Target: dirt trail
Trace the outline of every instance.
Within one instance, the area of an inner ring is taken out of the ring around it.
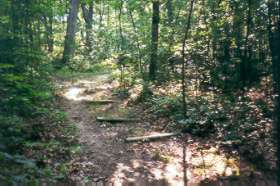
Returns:
[[[119,98],[113,94],[113,91],[119,84],[111,80],[108,74],[101,75],[78,79],[75,81],[59,81],[58,83],[62,91],[63,106],[69,117],[70,121],[76,124],[79,132],[79,141],[82,146],[82,151],[79,156],[72,160],[71,165],[71,178],[78,181],[88,179],[96,181],[101,180],[111,182],[117,185],[126,182],[136,182],[141,185],[147,185],[146,182],[151,182],[155,181],[162,184],[167,183],[178,186],[184,185],[183,176],[184,175],[182,139],[178,138],[171,138],[155,142],[145,143],[125,143],[124,138],[131,136],[156,133],[153,130],[153,121],[145,121],[144,112],[141,107],[135,106],[127,106],[126,101]],[[196,182],[206,178],[212,178],[218,175],[224,175],[239,174],[236,165],[235,159],[229,159],[215,144],[211,145],[210,141],[204,142],[197,142],[190,138],[189,143],[186,149],[186,160],[188,168],[187,175],[189,183]],[[138,117],[141,122],[117,123],[113,124],[95,121],[97,116],[113,116]],[[93,101],[105,99],[115,100],[117,103],[103,104],[93,104]]]

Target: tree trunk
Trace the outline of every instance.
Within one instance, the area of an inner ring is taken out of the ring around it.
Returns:
[[[69,63],[69,62],[73,55],[75,50],[75,35],[76,29],[77,17],[79,6],[79,0],[71,0],[70,10],[69,15],[67,21],[67,28],[64,45],[64,50],[63,54],[62,63],[65,64]]]
[[[52,15],[50,16],[43,16],[43,22],[45,27],[46,35],[46,40],[48,48],[48,52],[53,52],[54,39],[53,36],[53,19]]]
[[[151,53],[149,71],[149,78],[150,80],[154,80],[156,79],[157,63],[158,53],[157,55],[158,50],[158,46],[159,28],[159,23],[160,19],[159,10],[159,2],[158,0],[154,0],[153,3],[153,13],[152,20],[151,43]]]
[[[173,20],[171,21],[169,27],[170,25],[171,31],[168,37],[169,38],[168,47],[168,51],[170,55],[173,55],[172,50],[172,48],[175,42],[174,41],[174,36],[176,32],[176,27],[174,26],[178,24],[178,20],[182,9],[182,7],[179,7],[177,11],[177,13],[174,19],[174,14],[171,19]],[[173,73],[175,73],[175,65],[177,64],[173,63],[169,63],[169,64],[171,67],[172,74]],[[168,6],[172,6],[172,10],[173,8],[172,4]],[[173,10],[172,11],[173,13]]]
[[[135,42],[137,46],[138,54],[139,66],[139,70],[141,73],[141,74],[143,73],[142,62],[142,56],[141,52],[140,43],[138,36],[136,34],[135,38],[136,42]],[[137,29],[134,19],[132,11],[129,9],[128,12],[129,12],[129,16],[130,16],[134,32],[137,33]]]
[[[186,46],[186,42],[189,36],[189,32],[191,24],[191,18],[193,10],[194,4],[194,0],[191,0],[190,10],[189,11],[188,18],[186,24],[186,26],[184,32],[185,33],[182,44],[182,52],[181,50],[182,60],[183,60],[182,63],[182,87],[183,109],[183,114],[186,115],[187,106],[186,101],[186,91],[185,72],[186,60],[185,62],[186,55],[185,50]]]
[[[100,1],[99,12],[99,26],[100,28],[103,27],[103,23],[104,9],[104,1],[102,0]]]
[[[277,150],[277,185],[280,185],[280,142],[279,138],[280,132],[280,83],[280,55],[279,51],[280,45],[280,17],[279,19],[280,13],[280,0],[278,0],[278,8],[277,10],[276,2],[272,0],[271,0],[269,1],[268,2],[268,10],[269,22],[268,26],[269,42],[272,58],[272,62],[274,86],[275,93],[279,96],[276,97],[275,104],[275,111],[274,126],[275,138]],[[273,22],[273,20],[277,20],[277,21]],[[278,20],[277,19],[278,16]]]
[[[170,27],[173,23],[174,18],[173,7],[173,0],[167,0],[166,7],[167,9],[168,23]]]
[[[173,0],[167,0],[166,4],[167,14],[167,20],[168,26],[171,30],[170,34],[169,32],[168,35],[168,55],[172,56],[173,55],[171,49],[171,48],[174,43],[174,37],[173,33],[174,27],[174,23],[173,25],[174,19],[173,4]],[[174,66],[173,63],[171,67],[173,72],[174,72]]]
[[[124,40],[122,28],[122,12],[123,4],[123,0],[121,0],[121,4],[120,4],[118,17],[119,27],[120,42],[120,48],[121,52],[123,51],[124,47]]]
[[[92,50],[92,34],[93,18],[93,0],[91,0],[89,3],[88,9],[86,3],[84,2],[81,3],[82,12],[85,23],[86,31],[86,46],[89,52],[93,51]]]
[[[251,44],[249,40],[249,37],[251,33],[252,27],[252,0],[247,0],[247,4],[248,8],[247,12],[246,29],[245,45],[244,48],[245,48],[244,55],[241,60],[241,69],[240,78],[242,82],[242,87],[246,86],[247,82],[248,81],[250,77],[251,63],[252,52],[252,48]]]

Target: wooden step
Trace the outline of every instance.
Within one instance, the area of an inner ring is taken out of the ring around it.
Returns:
[[[160,134],[149,135],[145,136],[131,137],[126,138],[125,142],[126,141],[127,142],[131,142],[146,141],[150,141],[164,138],[176,136],[180,134],[181,133],[162,133]]]
[[[96,120],[100,122],[136,122],[141,120],[138,119],[129,118],[113,117],[97,117]]]
[[[95,101],[91,101],[88,103],[95,104],[106,104],[115,103],[118,101],[112,100],[93,100]]]

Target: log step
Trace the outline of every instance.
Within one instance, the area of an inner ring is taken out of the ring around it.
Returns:
[[[100,122],[131,122],[140,121],[139,119],[127,118],[115,117],[117,118],[111,117],[97,117],[96,120]]]
[[[227,146],[238,146],[242,144],[242,141],[240,140],[228,140],[230,141],[219,142],[220,145]]]
[[[131,142],[146,141],[150,141],[164,138],[176,136],[180,134],[181,133],[160,133],[162,134],[157,134],[145,136],[134,137],[130,137],[126,138],[125,142],[126,141],[127,142]]]
[[[118,101],[112,100],[94,100],[96,101],[92,101],[89,103],[96,104],[106,104],[115,103]]]

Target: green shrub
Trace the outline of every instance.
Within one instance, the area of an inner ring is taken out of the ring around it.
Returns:
[[[0,156],[0,162],[1,166],[0,175],[0,180],[9,179],[15,182],[19,182],[25,179],[29,179],[39,174],[39,170],[34,161],[27,158],[23,155],[26,150],[26,142],[30,140],[36,141],[40,140],[40,134],[47,129],[43,124],[43,120],[47,120],[50,112],[47,108],[52,104],[52,87],[49,76],[52,72],[52,68],[45,54],[38,48],[31,48],[24,45],[21,41],[14,38],[0,38],[0,98]]]
[[[149,98],[147,102],[153,112],[161,116],[172,117],[177,118],[182,116],[182,103],[181,105],[182,100],[180,96],[176,97],[154,96],[150,98]]]

